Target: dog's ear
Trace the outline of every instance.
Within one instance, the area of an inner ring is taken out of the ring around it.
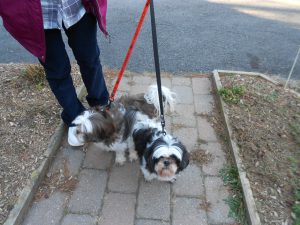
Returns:
[[[178,172],[181,171],[186,168],[189,164],[189,156],[190,158],[188,151],[187,151],[185,146],[184,145],[180,143],[179,146],[180,144],[180,148],[182,151],[182,158],[179,164]]]
[[[143,158],[141,157],[143,156],[147,146],[147,143],[149,143],[152,141],[152,137],[153,133],[152,134],[152,129],[148,128],[149,129],[144,129],[136,130],[134,131],[132,137],[133,135],[133,139],[135,146],[135,150],[137,151],[139,158]]]
[[[155,171],[155,165],[158,160],[158,159],[152,157],[152,154],[150,154],[146,157],[145,158],[147,163],[146,167],[148,168],[149,172],[154,173]]]

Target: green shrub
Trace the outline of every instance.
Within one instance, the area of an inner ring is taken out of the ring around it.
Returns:
[[[232,194],[230,194],[225,200],[224,198],[225,203],[229,206],[229,217],[236,219],[239,223],[243,225],[247,225],[248,223],[247,224],[246,212],[244,204],[243,199],[242,189],[240,181],[237,167],[236,167],[232,165],[227,165],[222,169],[220,170],[220,174],[222,178],[225,185],[230,187],[231,191],[232,189]]]
[[[219,90],[219,94],[226,103],[235,104],[239,103],[241,98],[244,94],[246,90],[244,86],[234,86],[230,87],[226,87],[222,88]]]

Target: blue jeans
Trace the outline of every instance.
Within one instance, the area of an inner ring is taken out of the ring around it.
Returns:
[[[92,15],[86,13],[79,22],[67,29],[64,27],[65,32],[68,38],[68,43],[72,50],[76,60],[79,66],[83,81],[86,87],[88,95],[86,97],[88,103],[91,107],[101,105],[107,104],[109,95],[103,75],[102,68],[99,57],[100,53],[100,50],[97,43],[97,25],[96,18]],[[40,61],[44,68],[48,82],[52,91],[63,109],[61,116],[64,122],[69,126],[72,122],[85,109],[84,107],[77,97],[70,73],[71,69],[70,61],[67,54],[60,30],[58,29],[49,29],[45,30],[46,48],[46,59],[45,63]]]

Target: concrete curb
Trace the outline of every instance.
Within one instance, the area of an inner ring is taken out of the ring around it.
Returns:
[[[239,149],[235,141],[233,140],[232,135],[232,130],[231,125],[230,125],[228,116],[225,110],[224,105],[225,104],[221,98],[218,94],[216,94],[220,107],[226,127],[227,136],[228,136],[230,141],[230,145],[238,171],[240,179],[245,203],[247,212],[248,220],[251,225],[261,225],[260,219],[257,210],[254,199],[249,180],[248,179],[241,159],[239,155]],[[221,80],[220,82],[219,72],[226,73],[231,73],[248,74],[245,72],[234,71],[214,70],[213,73],[213,82],[216,89],[216,90],[220,90],[222,87]],[[251,75],[260,76],[260,74],[252,73],[248,75]]]
[[[26,213],[36,192],[48,169],[51,163],[55,157],[55,155],[60,146],[64,134],[66,130],[66,126],[64,124],[61,120],[59,125],[50,139],[49,144],[46,150],[43,155],[45,159],[42,162],[38,169],[33,171],[27,185],[22,190],[18,199],[4,224],[5,225],[19,225],[21,224]],[[77,89],[77,94],[79,99],[82,99],[83,93],[84,95],[85,89],[83,85]]]

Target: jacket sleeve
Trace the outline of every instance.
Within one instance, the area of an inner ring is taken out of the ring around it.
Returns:
[[[81,1],[85,9],[88,13],[92,13],[92,14],[96,15],[95,9],[92,1],[90,0],[83,0]]]
[[[2,10],[1,0],[0,3],[0,17],[2,17],[2,12],[3,8]]]

